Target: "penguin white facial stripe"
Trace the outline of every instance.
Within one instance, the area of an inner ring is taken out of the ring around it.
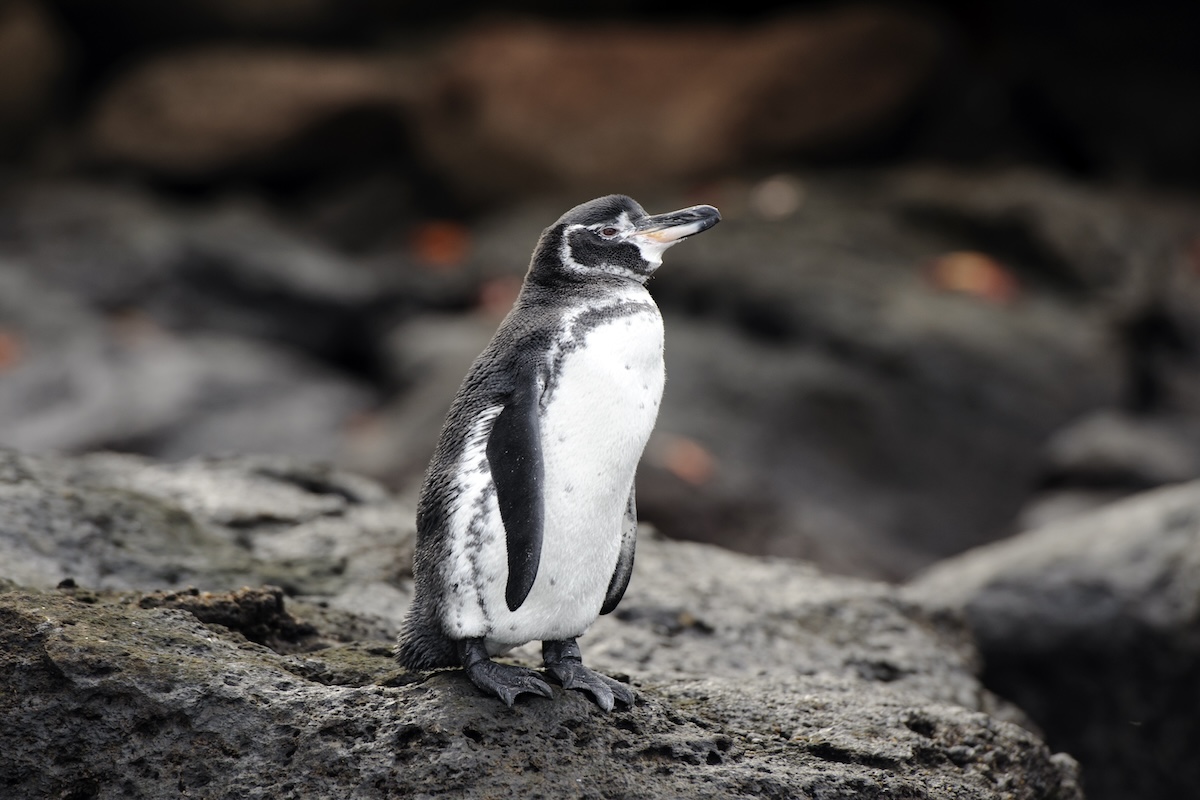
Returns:
[[[589,268],[575,260],[571,249],[569,233],[574,230],[584,229],[582,225],[572,225],[564,230],[559,250],[559,256],[563,266],[572,271],[582,273],[588,272]]]
[[[590,227],[591,230],[600,234],[603,238],[610,239],[622,239],[627,237],[634,229],[634,225],[630,220],[628,212],[622,211],[616,219],[615,224],[611,223],[601,223]],[[616,231],[613,235],[605,236],[605,232],[611,229]]]
[[[665,243],[652,240],[647,240],[634,236],[631,240],[638,248],[641,254],[642,259],[648,263],[652,272],[662,265],[662,254],[675,242],[667,242]]]
[[[559,251],[560,260],[564,267],[573,272],[580,274],[589,274],[598,272],[615,275],[642,283],[648,279],[648,275],[620,265],[603,261],[593,265],[584,264],[576,259],[572,250],[570,232],[575,231],[591,230],[582,225],[572,225],[565,229]]]

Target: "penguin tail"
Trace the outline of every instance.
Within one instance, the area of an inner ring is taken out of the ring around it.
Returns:
[[[403,667],[413,670],[425,670],[461,666],[455,642],[448,638],[437,623],[421,613],[418,605],[414,604],[397,641],[396,656]]]

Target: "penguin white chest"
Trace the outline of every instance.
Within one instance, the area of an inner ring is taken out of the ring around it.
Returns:
[[[541,420],[544,469],[545,532],[538,576],[526,602],[530,619],[548,630],[535,638],[566,638],[582,634],[598,614],[617,563],[627,503],[638,463],[657,416],[664,384],[662,321],[656,307],[649,304],[590,328],[560,361],[557,376],[551,376]]]
[[[582,335],[577,345],[562,357],[556,374],[551,374],[543,400],[542,440],[545,463],[547,512],[562,510],[571,518],[590,511],[604,512],[606,521],[618,527],[637,464],[657,416],[664,383],[662,321],[655,307],[648,305],[596,326]]]
[[[485,454],[486,433],[502,408],[493,406],[482,413],[469,435],[458,472],[461,502],[451,522],[451,549],[446,572],[454,591],[447,599],[447,631],[459,638],[483,636],[492,655],[528,641],[566,639],[581,635],[598,616],[619,558],[626,509],[637,465],[656,419],[664,383],[662,319],[647,293],[632,302],[625,301],[590,319],[586,308],[567,314],[561,338],[546,355],[540,380],[539,435],[543,462],[542,499],[544,514],[541,548],[536,577],[528,595],[515,611],[506,607],[507,543]]]

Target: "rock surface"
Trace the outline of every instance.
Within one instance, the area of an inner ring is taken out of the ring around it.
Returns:
[[[388,291],[354,265],[288,233],[251,208],[228,207],[218,214],[193,214],[155,206],[140,193],[56,185],[0,197],[0,335],[8,344],[6,357],[0,357],[0,440],[13,447],[70,451],[111,448],[149,452],[167,458],[228,451],[289,452],[332,458],[341,452],[347,426],[375,402],[375,393],[362,381],[329,365],[327,358],[343,351],[365,308]]]
[[[0,449],[0,542],[5,577],[27,586],[50,587],[68,579],[94,589],[218,589],[253,583],[276,583],[292,593],[322,595],[336,604],[338,593],[378,590],[384,595],[410,570],[412,509],[373,482],[325,467],[298,465],[287,459],[260,456],[158,464],[136,457],[102,453],[76,459],[26,456]]]
[[[627,600],[583,640],[589,663],[633,683],[640,697],[634,709],[606,716],[582,696],[557,692],[553,701],[525,700],[512,710],[481,696],[456,670],[415,676],[395,668],[389,642],[406,604],[408,582],[403,564],[411,512],[369,481],[275,458],[163,465],[112,455],[67,459],[5,453],[0,466],[0,532],[6,581],[0,589],[0,666],[6,676],[0,695],[0,783],[6,796],[166,797],[189,793],[215,797],[576,795],[586,797],[827,797],[1081,798],[1075,764],[1011,721],[1023,717],[979,687],[971,644],[954,615],[929,615],[884,585],[829,577],[795,562],[752,559],[704,546],[644,540]],[[262,577],[288,583],[307,597],[285,603],[280,589],[228,589]],[[188,582],[213,587],[213,593],[184,588]],[[528,647],[514,656],[530,664]]]
[[[675,249],[650,286],[666,316],[668,383],[658,427],[638,488],[643,516],[669,536],[715,542],[751,552],[804,557],[840,572],[899,579],[938,558],[1009,533],[1018,519],[1041,520],[1180,476],[1200,459],[1200,441],[1190,434],[1200,403],[1200,337],[1184,308],[1200,284],[1191,260],[1200,217],[1187,202],[1122,190],[1101,190],[1023,170],[963,176],[920,168],[893,172],[776,175],[762,181],[718,183],[700,193],[641,197],[650,209],[715,201],[726,216],[713,238]],[[240,199],[165,205],[151,193],[107,184],[64,182],[7,185],[0,204],[0,442],[33,451],[114,448],[174,459],[228,449],[308,454],[410,489],[421,476],[455,388],[511,301],[539,231],[578,198],[542,199],[438,230],[453,251],[434,264],[407,239],[368,253],[348,254],[297,230],[295,218]],[[1136,419],[1122,428],[1119,454],[1083,419]],[[1095,457],[1122,459],[1097,487]]]
[[[320,157],[331,163],[351,161],[357,149],[387,151],[387,134],[461,199],[476,202],[553,187],[585,192],[614,185],[638,186],[708,174],[772,155],[830,147],[896,118],[906,109],[935,66],[941,44],[937,26],[922,17],[878,8],[859,8],[775,19],[770,24],[740,29],[713,26],[588,28],[553,22],[493,25],[468,30],[419,51],[389,50],[331,53],[312,50],[219,45],[157,54],[119,75],[97,100],[86,133],[90,157],[176,178],[207,179],[240,171],[300,171]],[[354,141],[352,133],[369,131],[367,140]]]
[[[0,3],[0,157],[19,150],[50,114],[55,104],[56,83],[61,77],[66,57],[61,35],[45,10],[32,0]]]
[[[753,131],[719,128],[746,142],[759,140],[768,159],[776,157],[774,130],[788,135],[822,126],[822,117],[854,123],[841,129],[841,141],[860,162],[881,156],[975,164],[1005,162],[1037,163],[1091,178],[1121,177],[1195,187],[1200,179],[1200,159],[1192,145],[1200,132],[1199,63],[1190,33],[1196,26],[1197,8],[1185,0],[1167,0],[1147,9],[1119,3],[1095,9],[1082,20],[1074,4],[1061,0],[1022,5],[988,0],[967,11],[948,4],[925,5],[916,24],[926,32],[922,43],[891,26],[890,34],[814,24],[823,41],[807,49],[818,57],[800,63],[783,61],[774,78],[799,101],[766,106]],[[167,7],[149,0],[112,0],[101,7],[87,0],[8,0],[6,6],[45,7],[61,29],[69,74],[54,98],[62,124],[71,125],[94,108],[99,97],[140,62],[200,49],[319,50],[357,57],[388,50],[425,59],[432,50],[444,57],[483,22],[524,20],[565,37],[601,19],[613,37],[692,34],[701,43],[712,29],[738,34],[757,24],[786,26],[796,4],[767,0],[706,8],[683,17],[670,11],[636,3],[565,8],[533,3],[397,4],[371,0],[182,0]],[[889,105],[912,71],[900,56],[907,52],[918,62],[928,58],[928,38],[936,39],[942,55],[922,79],[919,92],[894,109]],[[831,3],[832,14],[886,22],[909,4]],[[724,65],[726,71],[758,71],[770,41],[760,52]],[[612,132],[630,143],[646,137],[652,126],[632,123]],[[200,176],[218,183],[261,174],[260,165],[245,164],[245,171]],[[529,95],[557,82],[554,70],[536,75]],[[708,66],[713,53],[684,49],[680,55],[697,58],[697,71]],[[307,162],[294,159],[288,175],[305,181]],[[396,130],[393,119],[374,117],[376,131]],[[555,94],[565,108],[579,110],[575,96]],[[731,83],[726,74],[717,74],[713,85],[724,91]],[[754,104],[755,97],[734,97],[735,110]],[[495,64],[498,74],[521,75],[521,70]],[[854,116],[846,111],[873,108],[876,113]],[[788,109],[809,118],[801,127]],[[655,113],[654,106],[634,105],[632,110]],[[521,56],[509,51],[499,54],[516,62]],[[30,138],[30,147],[42,146],[41,136]]]
[[[1190,796],[1200,782],[1200,769],[1195,758],[1200,729],[1195,709],[1200,707],[1200,511],[1200,483],[1194,482],[1151,492],[943,561],[913,583],[911,595],[937,608],[964,609],[982,651],[985,684],[1030,712],[1055,747],[1064,748],[1080,759],[1090,798],[1168,798]]]
[[[208,175],[232,169],[267,168],[305,146],[302,138],[321,135],[317,130],[351,114],[376,112],[382,117],[399,114],[407,93],[402,71],[391,68],[384,59],[284,49],[273,50],[226,46],[173,53],[147,61],[123,76],[100,98],[87,134],[93,159],[132,164],[174,177]],[[350,143],[335,140],[323,144],[334,149],[349,147]],[[307,143],[309,157],[318,145]]]
[[[1052,436],[1085,415],[1131,405],[1138,386],[1166,384],[1170,372],[1156,359],[1163,339],[1132,335],[1129,322],[1152,314],[1172,283],[1200,284],[1185,258],[1199,218],[1172,200],[1119,191],[1104,193],[1031,172],[1002,172],[966,180],[939,169],[864,174],[780,175],[756,184],[721,184],[692,197],[720,204],[726,219],[713,238],[674,249],[650,287],[666,318],[668,382],[658,426],[639,484],[640,508],[665,533],[752,551],[810,558],[831,569],[898,578],[940,557],[1008,533],[1040,484],[1057,473]],[[547,200],[495,215],[477,227],[472,261],[486,280],[519,278],[532,235],[516,236],[555,214]],[[458,331],[444,362],[465,365],[488,337],[477,318],[438,319],[436,329]],[[432,449],[433,429],[396,413],[390,430],[423,446],[395,453],[400,458]],[[1144,436],[1162,413],[1187,418],[1195,411],[1168,411],[1153,400],[1140,414],[1147,422],[1130,447],[1153,449]],[[391,358],[415,362],[430,348],[414,337],[396,336]],[[1200,374],[1190,343],[1171,361],[1171,370]],[[1200,451],[1181,439],[1175,461],[1200,457]],[[687,200],[646,197],[641,202],[657,209]],[[790,192],[790,204],[771,206],[764,193]],[[709,465],[688,469],[687,452]],[[447,404],[455,383],[450,379],[440,404]]]
[[[615,186],[637,187],[705,175],[778,154],[832,147],[870,128],[881,128],[908,106],[935,66],[941,44],[937,26],[919,16],[888,9],[859,7],[773,19],[767,24],[735,26],[586,27],[546,23],[496,25],[467,33],[447,46],[425,100],[416,107],[417,144],[459,193],[490,198],[523,194],[535,187],[597,191]]]

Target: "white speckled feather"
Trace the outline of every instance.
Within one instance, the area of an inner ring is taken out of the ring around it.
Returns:
[[[450,516],[450,557],[442,568],[460,584],[447,593],[446,630],[455,638],[484,637],[492,655],[529,641],[565,639],[582,635],[598,615],[617,562],[625,520],[625,511],[637,464],[656,419],[664,383],[662,319],[646,289],[635,284],[603,303],[621,311],[603,321],[576,332],[574,323],[597,306],[581,306],[568,312],[564,339],[547,353],[546,374],[557,359],[557,375],[544,386],[540,414],[540,433],[544,464],[545,525],[538,575],[528,596],[515,613],[506,606],[507,555],[506,541],[486,456],[486,434],[501,408],[491,407],[478,416],[460,462],[457,496],[462,500]]]

